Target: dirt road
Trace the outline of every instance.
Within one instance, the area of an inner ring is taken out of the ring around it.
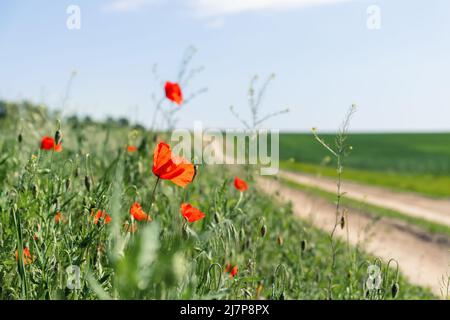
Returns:
[[[381,258],[386,261],[393,258],[399,262],[402,273],[411,283],[430,288],[436,295],[440,296],[442,276],[449,271],[450,255],[450,246],[448,241],[441,241],[402,222],[387,218],[376,221],[372,217],[357,210],[350,210],[348,215],[349,241],[352,245],[363,244],[365,251]],[[334,205],[323,199],[308,195],[304,192],[287,187],[273,179],[267,178],[260,178],[257,183],[263,191],[272,194],[277,190],[281,201],[292,201],[294,213],[299,217],[309,219],[315,227],[330,232],[334,224],[335,214],[335,209]],[[339,230],[337,236],[346,237],[345,231]]]
[[[394,210],[408,215],[450,226],[450,200],[431,199],[417,194],[402,192],[396,192],[380,187],[365,185],[353,182],[344,181],[342,185],[343,192],[346,192],[346,197],[364,202],[370,204]],[[336,184],[335,180],[328,178],[314,176],[301,173],[295,173],[284,171],[280,171],[279,176],[307,186],[315,187],[332,193],[336,193]]]

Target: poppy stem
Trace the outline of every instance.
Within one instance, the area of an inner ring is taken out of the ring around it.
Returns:
[[[153,188],[150,200],[150,204],[149,209],[150,211],[153,204],[154,198],[156,189],[160,180],[160,177],[157,177],[157,179]]]

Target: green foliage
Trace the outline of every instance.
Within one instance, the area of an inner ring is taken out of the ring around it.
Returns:
[[[450,137],[450,132],[440,134],[348,134],[348,143],[352,148],[350,155],[346,160],[345,178],[354,181],[421,193],[432,196],[450,196]],[[331,157],[328,151],[315,141],[313,135],[307,134],[281,134],[280,139],[280,157],[282,161],[281,166],[286,169],[322,175],[332,177],[336,176],[336,166],[335,159]],[[324,140],[332,144],[333,139],[331,135],[320,135]]]
[[[429,291],[411,285],[386,266],[382,265],[384,281],[381,290],[367,292],[364,287],[368,264],[379,263],[356,248],[336,252],[336,266],[330,270],[331,254],[328,236],[293,216],[291,207],[258,192],[254,181],[249,180],[250,189],[241,196],[233,187],[230,171],[220,166],[201,166],[193,183],[183,189],[167,181],[160,181],[153,202],[151,196],[156,177],[151,172],[153,145],[148,137],[148,132],[121,127],[112,127],[80,121],[62,122],[63,152],[39,151],[40,138],[44,135],[54,135],[57,123],[35,110],[24,113],[21,108],[22,119],[13,117],[2,123],[0,174],[0,299],[237,299],[390,299],[392,286],[399,284],[398,298],[433,298]],[[179,210],[181,202],[189,202],[206,213],[206,218],[191,224],[184,222]],[[129,232],[132,223],[128,208],[136,201],[140,202],[145,211],[153,218],[153,222],[138,222],[136,232]],[[79,289],[69,289],[67,285],[72,279],[67,271],[70,266],[79,267],[81,276]],[[100,209],[111,215],[112,222],[94,224],[94,215]],[[29,248],[32,261],[15,260],[15,250],[22,256],[22,247]],[[239,270],[234,278],[224,271],[228,264],[237,265]],[[144,145],[135,153],[126,152],[126,145]],[[62,217],[59,222],[54,219],[59,211]],[[20,143],[17,138],[20,133],[24,136]],[[330,284],[330,271],[334,275]]]

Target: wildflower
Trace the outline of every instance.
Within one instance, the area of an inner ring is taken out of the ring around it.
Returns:
[[[138,150],[136,146],[132,145],[130,145],[127,147],[127,151],[130,153],[133,153],[137,151]]]
[[[184,218],[189,222],[191,223],[202,219],[205,217],[205,214],[198,209],[187,203],[183,203],[182,205],[181,203],[181,213]]]
[[[110,223],[112,219],[110,215],[105,212],[107,211],[104,211],[98,210],[94,217],[94,223],[96,226],[101,218],[103,220],[105,225]]]
[[[134,217],[135,220],[140,221],[152,221],[152,219],[149,215],[144,212],[140,204],[136,202],[131,206],[130,210],[130,214]]]
[[[57,213],[54,218],[55,222],[55,223],[59,223],[64,221],[64,217],[63,217],[61,212],[57,212]]]
[[[153,166],[152,171],[158,178],[171,181],[180,187],[184,187],[190,183],[193,179],[195,175],[195,167],[191,163],[184,159],[180,157],[173,155],[169,145],[164,142],[160,142],[157,146],[154,152],[153,161]]]
[[[62,147],[61,143],[57,144],[54,139],[48,136],[44,136],[41,141],[41,146],[39,147],[43,150],[51,151],[52,150],[56,152],[58,152],[62,151]]]
[[[24,265],[32,263],[33,259],[32,260],[31,254],[28,247],[24,247],[22,252],[23,254],[23,259]],[[18,250],[16,250],[15,253],[15,258],[17,262],[18,260]]]
[[[235,277],[238,272],[238,268],[237,265],[228,264],[227,268],[225,269],[225,273],[229,273],[230,278],[231,278]]]
[[[178,83],[174,83],[167,81],[165,84],[165,93],[167,98],[178,105],[179,105],[183,102],[183,98],[182,94],[181,89]]]
[[[243,192],[247,191],[248,187],[248,186],[246,182],[242,180],[237,177],[235,177],[234,181],[234,185],[237,190],[241,192]]]

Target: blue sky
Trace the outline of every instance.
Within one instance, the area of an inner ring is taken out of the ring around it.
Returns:
[[[77,71],[66,113],[76,112],[97,117],[126,115],[149,126],[154,108],[150,97],[153,91],[161,95],[161,88],[150,72],[156,62],[163,80],[173,80],[176,76],[182,55],[188,46],[193,45],[199,50],[192,65],[206,67],[185,90],[185,96],[193,90],[208,87],[208,92],[181,108],[179,127],[192,128],[194,121],[199,120],[209,127],[232,128],[240,126],[228,109],[231,104],[244,117],[248,117],[247,92],[249,81],[254,74],[259,74],[262,80],[273,72],[277,77],[268,90],[263,106],[263,113],[290,107],[291,113],[270,120],[266,125],[270,128],[305,131],[313,127],[328,131],[336,128],[349,105],[355,102],[359,107],[352,124],[354,131],[450,131],[450,0],[381,0],[377,1],[351,0],[115,0],[19,1],[0,2],[0,98],[15,100],[25,98],[58,108],[72,69]],[[81,10],[81,30],[68,30],[66,7],[77,4]],[[367,29],[367,7],[376,4],[381,10],[381,30]]]

